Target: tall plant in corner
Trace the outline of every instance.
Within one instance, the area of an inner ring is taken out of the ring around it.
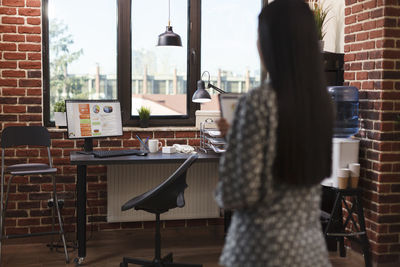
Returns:
[[[324,8],[323,6],[323,2],[318,0],[310,0],[309,3],[311,9],[313,13],[315,22],[316,24],[319,41],[323,44],[323,40],[326,34],[326,30],[324,29],[325,25],[328,20],[327,16],[329,12],[329,8]]]

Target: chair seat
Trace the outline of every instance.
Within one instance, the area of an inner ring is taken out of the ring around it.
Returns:
[[[57,172],[57,168],[50,168],[49,164],[37,163],[28,163],[26,164],[17,164],[7,167],[6,172],[11,174],[14,175],[19,175],[38,174],[48,174],[55,173]]]
[[[151,190],[140,195],[135,197],[128,201],[121,207],[121,211],[125,211],[130,209],[135,208],[140,205],[140,203],[148,197],[152,192]]]

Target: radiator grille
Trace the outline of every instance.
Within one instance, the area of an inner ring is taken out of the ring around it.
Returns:
[[[108,194],[107,199],[107,222],[119,222],[150,221],[154,220],[154,215],[143,211],[131,210],[122,212],[120,207],[128,200],[147,191],[156,186],[169,177],[179,166],[179,164],[171,163],[166,164],[157,164],[111,165],[107,166],[107,190]],[[218,218],[220,213],[219,209],[214,199],[214,192],[218,177],[218,163],[214,162],[196,162],[188,171],[187,181],[188,187],[185,191],[185,207],[173,209],[161,215],[161,220],[191,219],[204,218]]]

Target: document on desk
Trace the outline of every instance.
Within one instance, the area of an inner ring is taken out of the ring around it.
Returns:
[[[226,119],[229,124],[232,124],[237,103],[242,94],[236,93],[226,93],[224,94],[219,94],[219,101],[221,113],[221,116]]]

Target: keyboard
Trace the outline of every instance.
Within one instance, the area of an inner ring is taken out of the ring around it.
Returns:
[[[102,158],[112,157],[123,156],[131,155],[146,156],[147,154],[147,153],[140,150],[130,149],[126,149],[128,150],[109,150],[93,151],[92,153],[95,157]]]

